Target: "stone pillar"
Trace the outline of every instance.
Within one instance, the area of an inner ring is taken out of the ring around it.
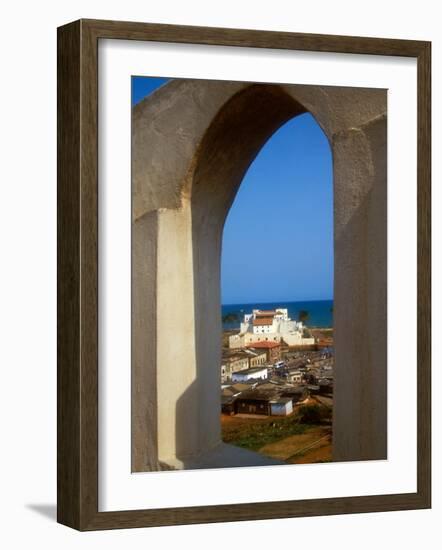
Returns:
[[[132,444],[131,465],[134,472],[159,470],[158,445],[157,356],[157,284],[158,274],[157,270],[158,242],[158,211],[151,211],[132,222],[132,347],[132,372],[131,383],[132,426],[131,424]]]
[[[387,458],[387,408],[386,404],[387,374],[387,225],[386,117],[380,116],[358,128],[352,128],[335,135],[333,139],[334,171],[335,282],[334,287],[334,315],[335,373],[333,417],[333,459],[338,461],[380,459]]]
[[[200,405],[198,391],[195,338],[194,274],[193,269],[192,231],[190,205],[187,200],[181,209],[173,210],[166,209],[159,212],[158,252],[157,315],[157,340],[158,436],[158,454],[160,463],[172,464],[176,459],[183,459],[197,454],[200,448],[199,441],[199,433],[200,427],[199,412]]]

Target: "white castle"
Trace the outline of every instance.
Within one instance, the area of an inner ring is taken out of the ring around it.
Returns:
[[[303,338],[304,328],[303,323],[294,321],[289,318],[287,309],[278,308],[274,310],[253,310],[252,313],[244,315],[244,320],[241,324],[240,329],[240,333],[229,337],[229,348],[242,348],[253,345],[254,343],[266,341],[273,342],[281,342],[282,339],[288,346],[306,345],[310,345],[314,344],[314,338]]]

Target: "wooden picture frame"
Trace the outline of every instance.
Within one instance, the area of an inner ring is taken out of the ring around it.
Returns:
[[[431,81],[431,46],[430,42],[401,40],[182,26],[95,20],[80,20],[58,28],[58,461],[58,522],[79,530],[92,530],[339,514],[426,508],[431,506],[431,448],[430,322],[431,308],[430,255]],[[103,512],[98,512],[98,186],[98,43],[99,39],[116,39],[324,52],[417,58],[418,76],[418,199],[418,242],[417,425],[417,493],[412,493],[236,504]]]

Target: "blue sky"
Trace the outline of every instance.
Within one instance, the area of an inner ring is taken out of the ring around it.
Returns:
[[[333,299],[333,200],[331,151],[327,139],[312,115],[306,113],[288,121],[265,144],[253,162],[244,178],[226,221],[223,238],[221,288],[223,304]],[[132,77],[132,105],[137,103],[168,80],[163,78]]]

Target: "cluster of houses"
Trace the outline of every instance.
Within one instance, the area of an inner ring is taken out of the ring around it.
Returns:
[[[270,416],[286,416],[292,413],[295,405],[303,402],[308,398],[309,394],[308,389],[304,386],[295,386],[279,381],[269,380],[260,382],[255,380],[247,383],[236,383],[222,387],[221,398],[222,413],[231,415],[234,414],[246,414]]]
[[[229,347],[223,349],[221,371],[221,390],[222,412],[229,415],[238,414],[276,416],[290,415],[297,404],[302,403],[312,394],[331,397],[333,390],[333,348],[324,346],[317,351],[306,351],[315,342],[314,338],[304,338],[304,329],[303,325],[288,318],[287,310],[279,308],[271,311],[257,310],[245,315],[239,334],[229,337]]]
[[[243,349],[223,349],[222,355],[221,374],[221,382],[223,383],[229,380],[235,380],[235,376],[242,371],[239,381],[241,380],[241,376],[248,376],[244,371],[253,371],[248,373],[250,377],[263,378],[262,374],[258,374],[254,369],[261,367],[261,373],[265,370],[265,365],[272,365],[278,362],[281,357],[281,343],[277,342],[262,341],[256,343],[252,346],[248,346]]]
[[[306,360],[293,363],[279,361],[275,364],[252,367],[234,372],[230,378],[221,385],[221,391],[222,413],[231,415],[235,414],[272,415],[283,416],[291,414],[297,404],[303,403],[310,395],[323,396],[330,399],[333,393],[333,373],[332,358],[331,354],[324,354],[310,363]]]

